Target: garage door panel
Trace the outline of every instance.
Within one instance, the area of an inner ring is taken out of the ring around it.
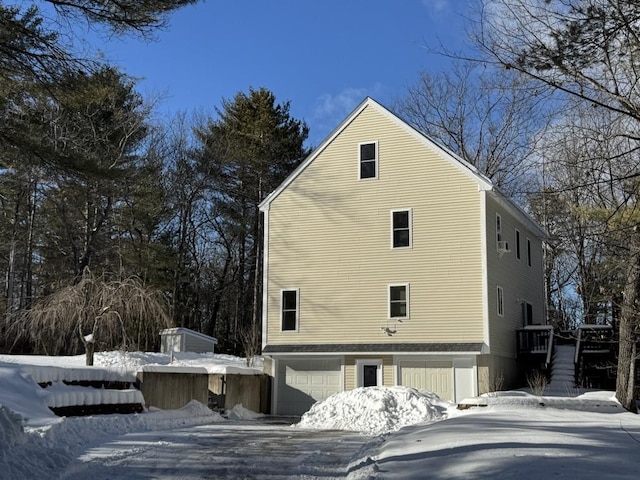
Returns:
[[[308,410],[315,402],[324,400],[335,393],[341,390],[342,373],[340,360],[281,360],[279,364],[278,375],[277,413],[300,415]]]
[[[429,361],[413,360],[411,361],[405,361],[400,364],[400,376],[402,385],[433,392],[445,400],[453,400],[453,371],[451,362],[441,361]]]

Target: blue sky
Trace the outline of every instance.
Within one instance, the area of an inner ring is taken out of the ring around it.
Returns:
[[[464,21],[466,0],[209,0],[171,14],[168,29],[158,32],[156,41],[146,42],[132,37],[103,39],[95,42],[107,57],[131,76],[139,78],[139,90],[146,96],[163,96],[157,111],[163,115],[183,110],[188,112],[201,111],[212,114],[223,98],[230,99],[239,91],[247,92],[250,87],[265,87],[273,91],[279,101],[291,101],[291,114],[310,125],[310,144],[316,145],[367,95],[388,106],[403,95],[408,85],[416,81],[420,72],[446,68],[446,58],[427,53],[426,45],[435,46],[441,43],[452,49],[462,48],[466,40]]]

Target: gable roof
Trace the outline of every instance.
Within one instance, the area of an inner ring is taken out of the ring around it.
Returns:
[[[520,207],[499,191],[493,182],[475,167],[450,150],[436,142],[400,118],[385,107],[370,97],[366,97],[321,143],[283,182],[260,203],[259,207],[262,212],[268,210],[270,205],[335,139],[367,108],[372,108],[412,136],[418,141],[430,147],[440,154],[441,159],[460,170],[477,183],[479,190],[489,192],[504,207],[513,215],[518,218],[525,224],[537,235],[541,238],[547,238],[546,232]]]

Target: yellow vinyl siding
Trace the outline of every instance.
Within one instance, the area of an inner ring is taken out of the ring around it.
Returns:
[[[375,360],[382,360],[383,364],[382,366],[383,370],[382,374],[383,380],[383,386],[391,386],[395,385],[393,356],[389,355],[351,355],[345,356],[344,365],[344,391],[356,388],[356,375],[355,371],[356,367],[356,360],[362,360],[366,359]]]
[[[441,152],[419,141],[385,116],[369,106],[269,205],[267,344],[466,342],[483,342],[480,191],[475,181],[442,158]],[[391,249],[390,210],[411,207],[413,219],[413,248],[395,250]],[[401,323],[387,321],[387,285],[395,283],[410,283],[410,318]],[[282,332],[280,324],[280,292],[281,288],[300,288],[299,330],[295,332]],[[364,141],[379,141],[379,175],[377,180],[358,180],[358,144]],[[388,325],[398,330],[394,336],[387,336],[381,329]]]
[[[521,302],[526,301],[533,305],[533,324],[541,324],[545,322],[542,249],[541,241],[521,223],[519,222],[491,197],[487,195],[487,244],[489,331],[490,349],[492,354],[514,357],[516,344],[515,330],[522,327]],[[499,256],[496,250],[496,239],[495,223],[496,213],[500,213],[502,220],[502,238],[509,243],[510,252]],[[496,294],[497,286],[502,286],[504,294],[504,317],[498,317],[496,307]],[[516,228],[520,231],[521,259],[516,259],[516,243],[515,232]],[[527,239],[531,240],[532,262],[531,268],[527,262]]]

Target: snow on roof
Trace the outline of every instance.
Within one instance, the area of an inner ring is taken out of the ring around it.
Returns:
[[[174,327],[172,328],[165,329],[160,332],[160,336],[171,335],[180,335],[184,334],[199,338],[203,340],[218,344],[218,340],[214,337],[183,327]]]

